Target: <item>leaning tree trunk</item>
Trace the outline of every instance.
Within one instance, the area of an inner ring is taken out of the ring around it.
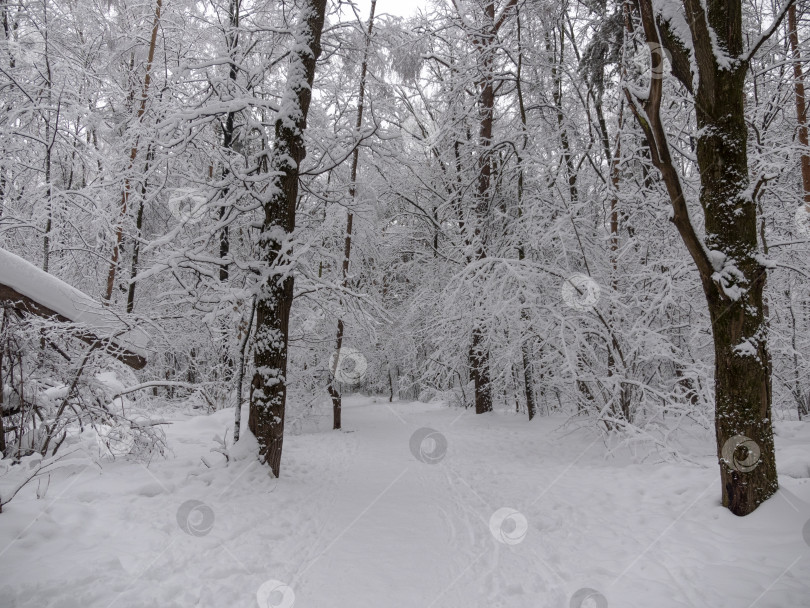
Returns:
[[[771,407],[772,394],[765,305],[762,297],[767,274],[758,251],[756,207],[750,191],[747,160],[747,131],[744,112],[744,81],[750,57],[743,52],[740,0],[683,0],[692,34],[689,46],[678,41],[666,22],[655,16],[651,0],[637,0],[645,35],[651,48],[652,66],[649,92],[643,102],[625,90],[632,109],[649,142],[652,160],[662,175],[674,209],[673,220],[698,269],[711,318],[715,355],[715,426],[722,487],[722,504],[737,515],[748,515],[778,490],[775,461]],[[662,40],[672,54],[672,72],[694,96],[697,124],[697,164],[702,182],[699,197],[705,220],[705,239],[697,235],[690,218],[680,179],[670,155],[666,134],[660,115],[663,72]],[[688,47],[690,46],[699,72],[697,87],[693,89]],[[725,55],[722,64],[714,48],[716,43]]]
[[[308,0],[304,5],[294,36],[295,40],[286,86],[275,128],[275,146],[271,160],[270,175],[274,176],[268,186],[260,244],[262,260],[268,267],[269,273],[258,291],[254,359],[256,371],[253,378],[248,427],[258,440],[260,459],[269,464],[275,477],[279,476],[282,450],[287,384],[286,377],[290,311],[293,299],[293,278],[287,242],[295,226],[295,209],[298,193],[299,168],[306,154],[303,136],[310,104],[317,58],[321,52],[320,40],[325,16],[326,0]]]

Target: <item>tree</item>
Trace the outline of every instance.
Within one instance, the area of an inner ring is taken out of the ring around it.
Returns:
[[[107,279],[106,287],[103,298],[105,302],[111,303],[119,260],[120,250],[123,237],[123,222],[128,210],[131,186],[128,174],[124,181],[120,207],[120,214],[115,232],[113,247]],[[154,18],[151,30],[151,35],[141,96],[136,117],[139,124],[146,112],[151,80],[151,74],[154,58],[158,32],[160,24],[162,0],[156,0]],[[130,151],[127,173],[131,171],[138,155],[139,141],[137,136]],[[134,90],[129,94],[134,98]],[[128,303],[128,308],[133,308]],[[132,297],[134,303],[134,291]]]
[[[330,371],[330,375],[327,388],[333,403],[333,430],[341,430],[341,418],[342,398],[337,386],[336,376],[337,366],[341,364],[341,352],[344,335],[344,320],[340,317],[337,322],[337,326],[335,342],[336,348],[333,367]],[[376,0],[372,0],[370,10],[360,74],[355,129],[355,137],[359,138],[363,122],[364,103],[368,62],[369,49],[373,29]],[[353,213],[351,209],[347,213],[343,260],[341,264],[341,286],[344,290],[347,286],[351,252],[353,223]],[[355,202],[357,191],[357,176],[360,150],[358,142],[352,153],[351,172],[349,190],[349,197]]]
[[[806,97],[799,45],[796,10],[795,5],[791,2],[788,8],[788,39],[793,61],[794,89],[796,111],[798,127],[798,138],[802,147],[801,160],[801,167],[802,185],[804,193],[804,200],[807,212],[810,213],[810,154],[808,150],[810,143],[808,136]]]
[[[737,515],[748,515],[778,489],[773,439],[771,369],[765,306],[763,298],[767,269],[758,248],[756,206],[749,183],[744,81],[751,57],[784,17],[784,8],[768,33],[747,52],[743,47],[741,0],[682,0],[689,31],[687,40],[671,14],[655,13],[651,0],[636,0],[644,35],[651,52],[651,76],[647,93],[624,88],[637,121],[647,138],[653,163],[660,171],[673,207],[673,220],[698,270],[711,317],[715,362],[715,427],[722,488],[722,504]],[[666,129],[660,114],[663,93],[664,47],[671,53],[672,74],[693,95],[696,119],[696,155],[701,184],[699,198],[705,220],[705,237],[699,235],[691,219],[687,199],[670,152]],[[698,70],[692,74],[691,60]]]
[[[291,253],[289,240],[294,228],[300,166],[306,155],[304,138],[317,60],[321,52],[320,40],[325,18],[326,0],[305,0],[293,35],[294,43],[287,75],[287,82],[275,126],[275,143],[270,162],[270,175],[263,203],[264,216],[260,238],[261,260],[265,266],[256,307],[256,327],[254,357],[255,371],[253,379],[248,426],[259,442],[259,455],[271,468],[276,477],[280,475],[287,387],[287,368],[290,310],[292,305],[294,279],[289,257]]]

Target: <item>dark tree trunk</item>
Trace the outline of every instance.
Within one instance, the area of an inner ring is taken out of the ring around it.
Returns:
[[[489,0],[484,7],[484,16],[485,24],[473,39],[478,51],[478,66],[481,73],[477,83],[479,120],[479,151],[474,233],[476,260],[480,261],[487,258],[487,249],[488,225],[490,221],[492,162],[491,156],[494,121],[495,87],[494,82],[494,59],[497,30],[495,23],[495,7],[494,0]],[[472,341],[469,352],[470,374],[474,382],[475,396],[475,410],[477,414],[492,411],[492,391],[490,379],[490,358],[486,343],[486,337],[481,319],[475,318],[472,334]]]
[[[473,330],[472,343],[470,350],[469,359],[471,363],[471,376],[474,382],[475,398],[475,408],[476,414],[480,414],[492,411],[492,401],[491,386],[489,370],[489,351],[483,346],[484,339],[484,335],[478,327]]]
[[[793,62],[794,84],[794,93],[798,127],[798,138],[802,147],[801,162],[801,171],[804,200],[808,213],[810,213],[810,155],[808,151],[808,137],[807,114],[805,88],[802,69],[797,28],[796,6],[792,3],[788,10],[788,36]]]
[[[153,158],[153,151],[151,147],[147,150],[146,161],[143,172],[144,176],[144,180],[141,186],[140,197],[136,219],[136,233],[133,242],[133,247],[130,272],[130,279],[127,296],[126,311],[131,314],[134,310],[134,305],[136,290],[136,283],[135,278],[137,274],[143,225],[145,199],[148,187],[147,179],[150,163]]]
[[[336,341],[335,368],[331,370],[327,388],[333,403],[333,430],[341,429],[341,420],[342,398],[336,382],[337,367],[340,363],[340,356],[344,334],[344,321],[340,318],[337,324]],[[373,28],[376,0],[371,1],[370,12],[359,86],[358,102],[355,129],[356,135],[359,138],[363,119],[366,77],[367,77],[368,54]],[[353,222],[353,214],[350,209],[347,213],[346,231],[344,242],[344,255],[341,268],[342,276],[341,285],[345,288],[347,284],[352,242]],[[356,183],[359,161],[359,141],[353,152],[349,191],[353,204],[356,199]]]
[[[743,277],[726,276],[718,283],[708,271],[702,277],[712,321],[715,353],[715,421],[722,487],[722,503],[737,515],[746,515],[772,495],[778,488],[774,452],[771,406],[772,394],[766,320],[763,296],[767,272],[759,261],[758,251],[756,206],[748,190],[747,133],[744,110],[744,83],[747,61],[735,69],[725,69],[718,65],[710,47],[698,53],[699,73],[710,75],[700,79],[695,100],[698,133],[697,158],[701,179],[700,201],[705,213],[707,249],[721,251],[727,258],[721,270],[741,271]],[[710,3],[708,18],[716,32],[726,32],[725,43],[732,58],[743,55],[740,0],[725,0]],[[761,455],[753,469],[735,464],[733,459],[745,460],[744,447],[734,448],[737,436],[751,438]],[[703,11],[696,2],[695,13]],[[710,44],[708,35],[703,45]],[[743,291],[735,298],[735,290]]]
[[[545,33],[545,43],[547,52],[551,55],[552,97],[554,104],[557,124],[560,135],[560,142],[565,163],[569,195],[572,204],[576,204],[578,200],[577,173],[574,164],[564,116],[562,101],[563,93],[561,76],[557,67],[562,65],[564,57],[564,46],[565,36],[563,26],[559,25],[559,52],[557,57],[551,42],[548,32]]]
[[[4,390],[5,384],[3,374],[3,361],[6,348],[6,336],[9,312],[7,307],[2,307],[2,323],[0,323],[0,453],[4,456],[0,456],[0,458],[6,456],[6,446],[4,422],[5,411],[4,406]]]
[[[337,324],[335,360],[333,367],[330,371],[330,375],[327,387],[327,390],[331,398],[333,406],[333,430],[340,430],[342,427],[341,415],[342,407],[342,397],[340,391],[338,390],[336,377],[338,365],[341,363],[340,358],[344,332],[344,324],[342,319],[339,319]],[[346,236],[348,245],[350,242],[350,236]]]
[[[528,147],[528,136],[527,117],[522,86],[522,59],[521,20],[519,10],[516,15],[516,25],[518,48],[517,75],[516,80],[516,91],[521,122],[522,140],[518,164],[518,180],[517,184],[518,208],[518,219],[523,217],[524,169],[524,155]],[[527,338],[521,338],[521,359],[527,412],[529,420],[533,419],[537,411],[534,392],[534,381],[530,358],[530,346]],[[521,297],[521,320],[528,327],[530,323],[529,311],[524,298]],[[518,259],[522,261],[526,259],[525,250],[522,240],[518,248]]]
[[[242,321],[240,329],[243,333],[241,337],[239,369],[237,374],[235,391],[236,397],[233,442],[239,441],[240,437],[242,401],[242,397],[246,365],[246,361],[247,349],[255,315],[256,309],[256,302],[254,298],[251,302],[250,316],[246,324]]]
[[[258,295],[254,360],[256,371],[253,380],[248,427],[258,440],[260,458],[270,466],[275,476],[279,476],[282,450],[287,386],[286,377],[290,311],[293,299],[293,277],[290,269],[285,267],[289,259],[289,251],[284,251],[285,241],[294,229],[300,165],[306,154],[303,136],[305,129],[317,59],[321,52],[320,40],[325,16],[326,0],[309,0],[305,5],[295,32],[295,46],[288,72],[288,79],[280,113],[275,126],[275,148],[272,155],[270,174],[276,176],[269,183],[260,243],[262,260],[271,270]]]
[[[230,0],[228,10],[229,28],[225,36],[230,60],[229,71],[229,79],[232,84],[231,94],[236,94],[236,83],[238,76],[236,57],[239,45],[239,35],[241,0]],[[225,121],[222,126],[223,136],[222,146],[226,153],[226,163],[222,173],[223,183],[231,172],[227,164],[230,160],[229,156],[233,148],[236,129],[235,119],[236,112],[228,112]],[[219,256],[222,261],[219,270],[219,278],[222,283],[227,282],[229,277],[229,265],[226,261],[230,251],[229,228],[226,223],[221,229],[219,243]],[[224,222],[227,216],[226,208],[223,204],[219,211],[220,222]],[[229,189],[226,184],[219,195],[222,200],[226,199]]]
[[[810,214],[810,159],[808,135],[806,97],[797,29],[798,23],[795,5],[791,4],[788,10],[788,37],[793,63],[794,85],[794,94],[798,128],[798,140],[802,147],[801,162],[800,166],[802,179],[803,197],[806,212]],[[804,394],[799,379],[799,371],[796,338],[796,323],[792,300],[789,305],[792,328],[792,338],[794,370],[794,387],[793,392],[798,405],[798,416],[800,421],[809,415],[810,394]]]
[[[690,65],[684,46],[674,42],[666,22],[656,23],[651,0],[637,1],[646,38],[651,45],[660,44],[659,30],[672,55],[673,73],[694,96],[697,124],[697,163],[701,178],[700,201],[705,220],[705,240],[698,236],[691,221],[679,177],[670,155],[666,135],[660,116],[662,92],[661,78],[651,78],[649,95],[643,103],[643,114],[639,111],[637,99],[625,91],[638,122],[647,136],[654,164],[660,170],[674,208],[673,220],[698,268],[712,323],[715,355],[715,423],[723,505],[737,515],[748,515],[778,489],[774,450],[771,407],[772,394],[765,304],[762,296],[767,276],[758,252],[756,206],[749,189],[747,157],[747,130],[744,113],[744,82],[749,60],[744,56],[740,0],[684,0],[699,77],[696,90],[692,90],[692,74],[678,66]],[[728,56],[728,65],[719,65],[711,35]],[[662,73],[662,53],[652,52],[652,73]]]
[[[130,175],[138,154],[139,141],[137,136],[130,151],[128,167],[124,182],[118,220],[115,232],[112,252],[103,302],[107,304],[111,303],[119,261],[120,250],[123,238],[123,222],[127,213],[130,190]],[[155,14],[153,22],[140,104],[137,113],[137,121],[141,121],[145,113],[151,80],[151,72],[156,46],[156,40],[161,18],[162,0],[156,0],[155,7]],[[130,92],[134,94],[134,87]]]
[[[479,147],[477,188],[475,206],[475,225],[473,231],[476,261],[486,260],[491,219],[492,191],[492,157],[495,99],[496,90],[495,85],[496,76],[495,53],[499,47],[497,36],[510,11],[518,3],[514,0],[509,0],[496,18],[495,0],[488,0],[483,9],[484,13],[482,27],[470,33],[478,54],[477,64],[479,75],[476,82],[479,126],[478,143]],[[477,414],[493,411],[493,403],[490,373],[490,356],[483,319],[475,318],[472,333],[472,341],[469,352],[470,375],[474,382],[475,392],[475,409]],[[460,7],[456,5],[457,11],[464,21]],[[456,147],[457,165],[458,161],[458,151]]]

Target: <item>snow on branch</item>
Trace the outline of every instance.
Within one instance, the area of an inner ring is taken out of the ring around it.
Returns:
[[[793,4],[795,0],[787,0],[775,17],[773,22],[748,51],[744,59],[745,63],[748,63],[754,56],[762,45],[771,37],[782,22],[788,11]]]
[[[52,318],[63,323],[71,323],[77,326],[76,336],[88,343],[100,343],[104,351],[135,369],[142,369],[146,364],[149,337],[147,333],[78,289],[47,273],[20,257],[0,247],[0,302],[8,303],[20,310],[42,317]]]

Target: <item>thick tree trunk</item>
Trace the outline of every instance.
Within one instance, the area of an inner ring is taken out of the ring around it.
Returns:
[[[294,229],[300,165],[306,154],[303,137],[310,103],[317,59],[321,52],[320,40],[325,16],[326,0],[309,0],[305,5],[295,30],[295,43],[289,68],[286,89],[275,128],[275,148],[272,156],[270,174],[274,176],[268,186],[260,245],[262,258],[269,271],[258,295],[254,361],[256,370],[253,380],[248,427],[258,440],[260,458],[270,466],[274,475],[279,476],[282,450],[287,386],[286,377],[290,311],[293,299],[293,277],[289,262],[289,252],[282,248]]]
[[[713,87],[700,84],[696,97],[697,124],[700,134],[697,140],[697,157],[701,178],[700,202],[705,212],[706,246],[727,256],[720,270],[720,285],[713,274],[702,277],[712,323],[715,354],[715,419],[723,494],[723,504],[736,514],[747,515],[777,490],[777,484],[772,427],[770,361],[763,294],[767,272],[758,259],[756,207],[748,192],[747,129],[745,122],[743,84],[745,71],[715,70]],[[733,444],[740,435],[754,441],[738,448]],[[746,457],[745,450],[756,448],[760,458]]]
[[[474,395],[476,415],[492,411],[492,395],[489,368],[489,352],[483,345],[485,337],[480,328],[474,328],[472,338],[472,343],[470,348],[469,359],[471,363],[471,376],[474,382],[475,397]]]
[[[479,146],[477,192],[476,191],[474,238],[477,261],[486,260],[492,200],[491,182],[492,178],[492,153],[495,100],[495,54],[498,48],[497,37],[510,9],[516,6],[516,0],[509,0],[496,18],[495,0],[488,0],[484,7],[482,28],[470,33],[478,53],[478,64],[479,76],[476,83],[478,94],[479,126],[478,142]],[[486,342],[486,334],[481,319],[475,319],[472,333],[472,340],[469,352],[470,375],[474,382],[475,392],[475,409],[477,414],[493,411],[493,403],[490,373],[490,354]],[[464,22],[464,13],[459,4],[459,0],[453,0],[457,11]],[[458,148],[456,150],[458,164]]]
[[[770,359],[767,343],[766,308],[762,297],[767,275],[758,251],[756,207],[749,190],[747,155],[747,130],[744,112],[744,82],[749,60],[743,56],[740,0],[712,0],[705,5],[697,0],[684,0],[700,79],[694,92],[697,124],[697,163],[701,179],[700,200],[705,220],[705,239],[699,238],[690,219],[680,179],[672,161],[660,113],[662,94],[661,78],[651,78],[649,93],[643,104],[643,114],[639,111],[637,99],[625,91],[634,113],[649,142],[653,162],[661,172],[674,208],[673,220],[697,266],[708,305],[712,325],[715,354],[715,425],[722,491],[722,504],[737,515],[748,515],[778,489],[772,429]],[[662,43],[651,0],[639,0],[638,5],[647,41],[653,46]],[[692,92],[691,74],[679,73],[678,65],[689,65],[682,46],[671,45],[673,73]],[[652,73],[662,74],[662,53],[652,52]],[[719,45],[728,58],[721,66],[714,45]]]

